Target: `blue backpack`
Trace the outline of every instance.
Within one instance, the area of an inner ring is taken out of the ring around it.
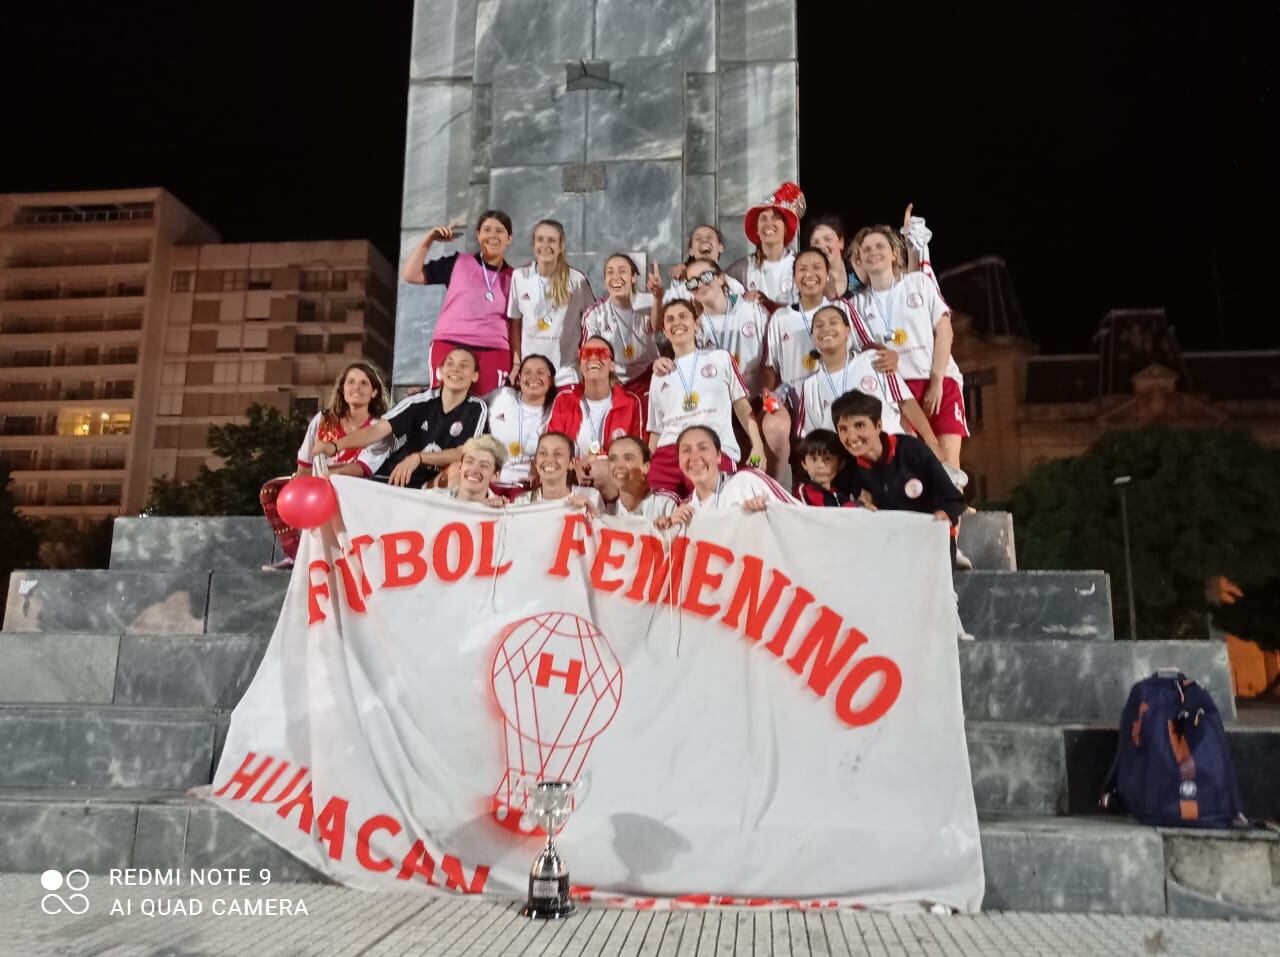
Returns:
[[[1220,714],[1209,693],[1181,672],[1162,670],[1134,684],[1122,713],[1116,754],[1100,803],[1104,808],[1117,804],[1140,824],[1176,827],[1226,828],[1243,821],[1241,800]]]

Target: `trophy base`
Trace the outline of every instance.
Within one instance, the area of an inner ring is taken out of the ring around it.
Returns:
[[[556,902],[531,902],[526,904],[520,912],[522,916],[532,919],[545,920],[557,920],[566,918],[576,914],[577,906],[571,901],[563,904]]]

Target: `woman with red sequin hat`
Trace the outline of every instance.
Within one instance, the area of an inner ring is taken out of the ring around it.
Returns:
[[[797,183],[785,182],[771,194],[748,210],[744,219],[744,232],[755,248],[753,253],[733,264],[727,272],[741,283],[750,292],[758,292],[768,310],[791,304],[794,297],[792,278],[794,253],[790,248],[798,232],[800,218],[805,214],[806,204],[804,195]]]

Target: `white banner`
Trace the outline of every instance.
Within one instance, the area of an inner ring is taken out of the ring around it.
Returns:
[[[659,532],[639,518],[584,519],[555,503],[500,511],[345,477],[334,477],[341,515],[324,531],[305,534],[277,628],[254,681],[234,713],[210,799],[332,879],[367,890],[412,886],[523,896],[541,837],[531,834],[514,781],[520,776],[589,779],[588,790],[557,842],[579,899],[652,907],[695,905],[883,906],[924,901],[976,912],[985,886],[964,731],[946,524],[923,515],[779,506],[755,515],[735,509],[697,514],[687,533]]]

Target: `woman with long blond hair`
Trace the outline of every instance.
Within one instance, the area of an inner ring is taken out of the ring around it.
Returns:
[[[337,378],[324,408],[311,419],[297,455],[297,467],[293,476],[275,478],[265,483],[260,492],[260,504],[280,543],[283,558],[264,569],[282,570],[291,568],[300,540],[300,532],[280,520],[276,504],[279,493],[292,477],[312,474],[312,461],[308,456],[317,442],[332,441],[378,421],[387,411],[387,388],[381,371],[370,361],[358,360],[348,364]],[[391,450],[390,441],[383,441],[362,449],[348,449],[323,458],[330,474],[340,474],[369,477],[381,467]]]
[[[532,233],[533,261],[514,271],[507,314],[512,323],[512,341],[521,344],[512,369],[518,368],[523,358],[534,354],[546,356],[553,365],[555,387],[560,388],[577,382],[577,351],[581,339],[582,315],[593,304],[593,295],[587,277],[569,264],[566,258],[564,226],[556,220],[544,219],[536,224]]]

